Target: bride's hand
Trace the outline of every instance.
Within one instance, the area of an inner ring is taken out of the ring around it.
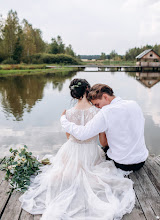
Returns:
[[[61,116],[65,115],[66,114],[66,110],[64,110]]]

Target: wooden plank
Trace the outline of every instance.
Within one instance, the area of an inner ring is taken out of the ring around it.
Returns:
[[[154,160],[160,167],[160,155],[156,157],[155,156]]]
[[[126,214],[123,218],[123,220],[135,220],[133,219],[142,220],[149,220],[156,219],[160,214],[160,201],[158,193],[159,193],[159,179],[160,174],[159,171],[160,167],[158,163],[159,159],[158,158],[156,162],[153,157],[149,157],[145,165],[141,170],[131,174],[130,177],[134,183],[134,188],[136,195],[136,203],[134,208],[130,214]],[[1,220],[40,220],[42,215],[32,215],[27,212],[21,208],[21,204],[19,201],[20,192],[16,192],[11,195],[4,193],[9,190],[9,186],[8,182],[3,180],[6,172],[0,171],[0,201],[1,199],[0,208],[0,213],[3,211]]]
[[[141,168],[140,170],[136,172],[136,175],[146,195],[150,204],[156,215],[156,216],[160,216],[160,198],[158,193],[157,192],[157,191],[152,183],[144,169],[145,168]]]
[[[0,170],[0,184],[1,184],[5,177],[5,172]]]
[[[149,220],[156,219],[156,216],[153,210],[150,205],[150,199],[148,198],[148,194],[146,193],[142,187],[140,180],[137,177],[136,173],[132,173],[130,176],[130,177],[134,183],[134,189],[138,200],[143,212],[146,219]],[[138,170],[137,172],[139,172]],[[144,170],[143,171],[144,173]]]
[[[22,209],[22,211],[19,219],[16,220],[34,220],[34,216]]]
[[[7,191],[10,191],[9,185],[7,181],[2,181],[0,185],[0,202],[1,200],[0,205],[0,216],[1,216],[5,206],[7,203],[10,197],[10,196],[9,192],[7,195]]]
[[[2,161],[6,158],[4,157],[5,158],[0,158],[0,163],[1,165]]]
[[[41,220],[39,219],[43,216],[41,215],[34,215],[34,220]]]
[[[160,196],[160,168],[158,164],[155,164],[157,163],[153,160],[148,160],[145,162],[144,169],[149,177],[152,183],[155,187],[157,191],[159,194]]]
[[[1,220],[18,220],[21,212],[21,203],[19,202],[20,192],[13,192],[6,206],[3,214]]]
[[[134,208],[130,214],[123,215],[125,216],[121,219],[124,220],[146,220],[146,219],[142,210],[139,202],[136,196],[135,208],[134,206]]]
[[[1,170],[0,171],[0,185],[4,179],[5,175],[5,172]],[[0,159],[0,165],[2,162],[5,158],[6,157]]]

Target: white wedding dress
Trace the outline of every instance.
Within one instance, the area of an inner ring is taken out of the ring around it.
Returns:
[[[103,151],[97,143],[97,136],[85,141],[78,141],[72,136],[70,136],[69,140],[62,145],[56,156],[46,155],[50,160],[52,164],[41,167],[41,173],[31,178],[31,184],[28,189],[19,199],[23,209],[32,214],[42,214],[41,220],[117,220],[121,219],[123,215],[132,211],[135,201],[135,196],[133,188],[133,182],[129,179],[124,177],[125,173],[121,170],[116,168],[113,161],[106,161]],[[73,108],[67,110],[66,115],[67,119],[79,125],[85,125],[97,113],[97,109],[93,106],[86,110],[80,110]]]

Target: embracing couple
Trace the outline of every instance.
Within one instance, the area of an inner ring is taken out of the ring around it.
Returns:
[[[141,168],[144,164],[148,156],[148,151],[146,148],[144,138],[144,119],[142,111],[136,102],[124,100],[119,97],[115,97],[113,90],[108,86],[104,84],[97,84],[92,87],[85,79],[73,79],[69,85],[71,96],[77,100],[77,104],[73,107],[62,114],[61,121],[62,127],[65,129],[68,141],[62,145],[56,156],[50,155],[51,164],[42,168],[42,172],[34,178],[28,190],[19,198],[22,203],[22,208],[32,214],[43,214],[41,220],[119,220],[127,213],[131,212],[135,203],[135,194],[133,188],[133,182],[129,179],[124,177],[131,171],[135,171]],[[102,148],[97,144],[98,135],[101,144]]]

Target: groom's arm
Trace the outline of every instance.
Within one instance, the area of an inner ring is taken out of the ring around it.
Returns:
[[[72,135],[77,139],[80,140],[86,140],[95,136],[102,132],[103,132],[108,129],[107,128],[105,121],[105,119],[102,112],[100,110],[93,118],[93,119],[88,122],[85,126],[80,125],[76,125],[76,124],[67,120],[65,115],[61,116],[61,119],[60,119],[62,127],[64,128],[66,132]]]

